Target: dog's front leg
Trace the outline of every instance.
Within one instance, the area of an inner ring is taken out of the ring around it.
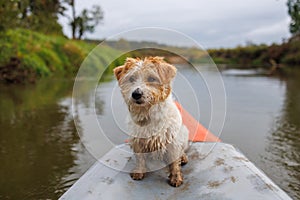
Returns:
[[[174,187],[176,187],[180,186],[183,182],[183,176],[181,170],[181,159],[177,159],[179,160],[176,160],[170,164],[169,165],[169,169],[170,173],[169,178],[169,184]]]
[[[180,155],[182,152],[177,150],[179,149],[178,146],[177,146],[173,144],[169,144],[167,148],[167,151],[165,155],[166,162],[169,163],[169,184],[174,187],[176,187],[180,186],[183,182],[183,176],[181,170],[181,159],[182,159]]]
[[[136,160],[136,166],[135,168],[130,175],[133,180],[141,180],[145,177],[146,167],[146,162],[145,155],[142,153],[137,153],[135,154]]]

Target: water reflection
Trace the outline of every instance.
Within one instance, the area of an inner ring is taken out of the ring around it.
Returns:
[[[70,185],[78,178],[80,170],[73,166],[78,166],[78,162],[82,162],[78,156],[81,150],[81,155],[85,154],[85,158],[88,156],[80,144],[71,114],[71,93],[73,84],[72,81],[44,80],[36,85],[20,86],[0,86],[0,127],[1,131],[0,136],[0,159],[2,162],[0,166],[0,199],[57,199],[69,184]],[[85,170],[89,166],[85,166],[80,163],[80,169]],[[72,176],[75,172],[76,176]]]
[[[295,72],[294,76],[290,77],[286,80],[286,92],[284,104],[281,115],[276,118],[275,126],[271,130],[272,134],[269,138],[267,150],[267,154],[263,156],[264,160],[265,170],[269,176],[285,190],[289,192],[290,196],[295,199],[300,199],[300,95],[299,91],[300,85],[300,71]]]
[[[123,143],[127,135],[121,135],[122,131],[112,119],[111,106],[115,107],[116,113],[123,120],[122,109],[127,109],[120,97],[114,96],[117,104],[111,104],[112,92],[116,85],[116,81],[110,81],[99,85],[96,90],[91,90],[89,84],[80,85],[75,104],[75,117],[78,123],[75,127],[71,110],[73,81],[51,80],[44,80],[35,85],[19,86],[0,86],[0,192],[0,199],[56,199],[78,179],[96,160],[83,148],[83,143],[89,147],[93,147],[99,156],[104,153],[107,144],[99,139],[99,134],[95,129],[98,124],[91,124],[90,117],[96,113],[99,122],[111,141],[116,144]],[[284,81],[263,76],[240,76],[241,72],[232,76],[232,71],[224,74],[223,78],[226,88],[228,104],[226,123],[221,136],[223,141],[233,144],[240,149],[277,184],[285,190],[296,199],[300,198],[299,184],[300,174],[300,92],[300,73]],[[183,102],[184,107],[203,123],[206,127],[211,117],[210,97],[205,84],[199,84],[199,77],[191,70],[184,68],[179,71],[189,78],[190,83],[195,87],[196,94],[199,98],[200,117],[193,113],[194,106],[189,105],[190,99],[184,97]],[[179,81],[176,86],[180,95],[189,98],[189,94]],[[203,73],[211,78],[215,77],[215,72],[209,70]],[[79,139],[76,128],[81,129]]]

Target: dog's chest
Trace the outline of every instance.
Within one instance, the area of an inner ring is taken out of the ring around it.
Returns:
[[[131,147],[133,148],[134,152],[143,153],[147,153],[157,151],[163,151],[165,150],[167,145],[171,143],[174,138],[173,134],[167,133],[166,134],[162,136],[163,135],[157,136],[153,136],[149,138],[137,138],[135,137],[131,139]]]
[[[131,146],[136,153],[138,152],[143,153],[164,150],[166,149],[168,144],[172,143],[176,143],[176,137],[180,129],[182,123],[180,114],[175,105],[170,97],[167,101],[152,107],[147,115],[149,120],[149,124],[144,125],[140,125],[133,120],[129,120],[129,128],[131,136]]]

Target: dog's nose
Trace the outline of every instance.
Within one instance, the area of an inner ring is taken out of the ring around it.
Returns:
[[[137,89],[133,91],[132,96],[133,99],[138,100],[142,97],[143,93],[141,89],[139,88],[137,88]]]

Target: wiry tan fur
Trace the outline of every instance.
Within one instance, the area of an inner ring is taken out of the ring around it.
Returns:
[[[183,180],[181,169],[181,164],[187,163],[187,158],[184,152],[188,145],[188,131],[182,123],[181,115],[172,99],[171,90],[172,81],[176,74],[176,67],[165,62],[162,57],[147,57],[143,59],[127,58],[125,64],[114,69],[114,73],[119,83],[123,97],[128,107],[131,117],[129,124],[129,129],[131,132],[130,145],[136,155],[136,167],[130,175],[135,180],[140,180],[144,178],[146,170],[146,157],[149,156],[163,160],[169,164],[170,175],[169,176],[169,183],[176,187],[182,184]],[[138,89],[143,93],[140,99],[136,100],[132,97],[132,93]]]

